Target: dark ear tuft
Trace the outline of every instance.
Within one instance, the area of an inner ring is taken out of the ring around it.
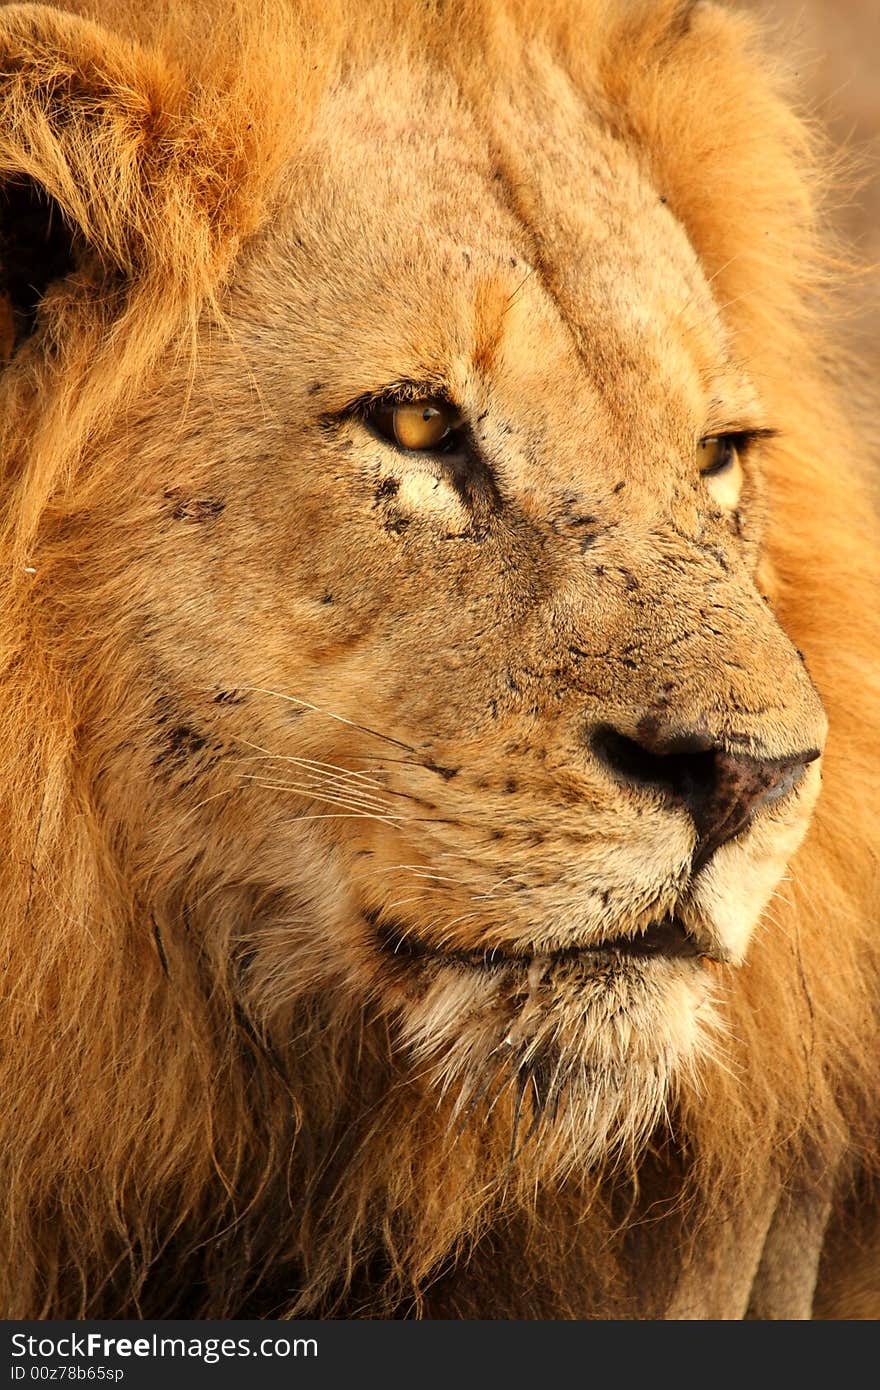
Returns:
[[[58,206],[34,181],[26,178],[14,178],[0,188],[0,364],[8,360],[17,345],[33,331],[41,301],[49,285],[69,274],[76,266],[78,257],[77,238],[62,215]]]

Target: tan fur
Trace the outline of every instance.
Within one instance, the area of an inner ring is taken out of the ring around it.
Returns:
[[[7,313],[0,334],[12,357],[0,376],[4,985],[1,1310],[5,1316],[340,1314],[518,1317],[807,1317],[828,1210],[836,1240],[821,1269],[836,1316],[848,1316],[845,1265],[863,1210],[846,1196],[877,1161],[879,719],[877,525],[866,496],[867,445],[820,321],[820,299],[836,272],[816,219],[827,178],[816,137],[795,115],[745,19],[713,5],[599,0],[190,6],[101,1],[68,14],[35,5],[0,8],[0,179],[15,193],[26,179],[71,230],[73,267],[48,287],[32,325]],[[606,722],[634,736],[647,717],[698,726],[767,758],[824,745],[796,792],[768,807],[689,884],[694,826],[650,791],[619,786],[590,751],[588,730]],[[465,412],[487,467],[467,497],[432,460],[397,454],[345,410],[364,394],[409,382],[447,392]],[[566,950],[639,929],[675,907],[720,964],[660,959],[598,969]],[[779,431],[750,452],[734,485],[706,486],[693,460],[701,436],[744,426]]]

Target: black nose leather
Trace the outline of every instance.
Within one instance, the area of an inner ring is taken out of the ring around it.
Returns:
[[[685,807],[692,817],[698,837],[692,868],[695,873],[707,863],[716,850],[748,825],[759,806],[782,797],[798,783],[807,764],[819,757],[819,749],[795,752],[782,758],[766,759],[752,757],[734,751],[700,731],[662,727],[644,721],[635,740],[607,724],[594,730],[590,740],[594,754],[617,778],[633,786],[648,787],[661,791],[671,802]]]

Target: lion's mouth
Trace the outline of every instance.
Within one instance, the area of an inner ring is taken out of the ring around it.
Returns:
[[[416,963],[433,962],[483,970],[528,969],[538,957],[550,965],[584,962],[597,965],[612,961],[656,959],[720,959],[698,939],[677,916],[672,915],[651,923],[638,933],[605,938],[588,946],[573,946],[541,951],[511,951],[499,947],[468,949],[440,947],[427,942],[402,923],[379,921],[378,914],[367,912],[366,917],[375,930],[382,950],[396,959]]]

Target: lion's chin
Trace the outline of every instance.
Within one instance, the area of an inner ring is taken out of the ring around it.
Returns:
[[[615,1155],[630,1158],[663,1121],[674,1093],[684,1076],[695,1082],[698,1068],[711,1052],[718,1028],[709,973],[701,968],[700,950],[660,951],[660,943],[674,944],[676,932],[645,933],[645,945],[659,948],[636,953],[605,942],[602,949],[513,958],[497,954],[471,961],[436,953],[395,962],[400,987],[399,1038],[426,1083],[448,1107],[453,1124],[485,1123],[492,1115],[511,1127],[511,1153],[535,1136],[535,1150],[559,1172],[572,1165],[603,1166]]]

